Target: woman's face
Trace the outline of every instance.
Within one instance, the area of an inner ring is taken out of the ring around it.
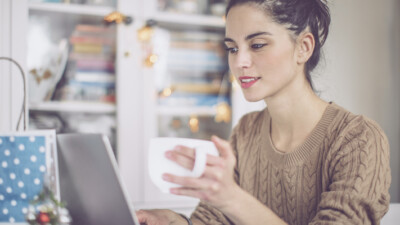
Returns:
[[[289,32],[284,26],[272,21],[272,19],[264,12],[252,5],[246,4],[232,7],[227,15],[226,26],[226,35],[225,44],[227,48],[229,56],[229,66],[231,71],[235,76],[241,87],[245,97],[249,101],[267,100],[269,98],[284,92],[289,89],[295,79],[297,74],[301,71],[296,60],[296,51],[295,44],[291,37]]]

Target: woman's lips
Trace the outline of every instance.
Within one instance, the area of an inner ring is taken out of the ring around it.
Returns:
[[[245,89],[249,88],[254,84],[261,78],[259,77],[254,77],[246,76],[243,76],[239,77],[239,78],[241,85],[241,87]]]

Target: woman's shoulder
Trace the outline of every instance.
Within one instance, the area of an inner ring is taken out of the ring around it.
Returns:
[[[330,127],[331,130],[334,131],[341,133],[339,134],[359,135],[364,132],[368,131],[379,134],[384,135],[384,131],[377,122],[370,118],[366,116],[361,114],[357,114],[353,113],[342,107],[332,102],[332,106],[336,112],[335,116]]]
[[[385,133],[378,123],[365,115],[361,115],[353,113],[333,103],[332,107],[333,107],[336,112],[331,124],[328,128],[327,137],[331,139],[333,145],[336,145],[336,149],[345,149],[349,146],[352,150],[354,146],[374,145],[381,144],[382,147],[387,146],[388,141]]]

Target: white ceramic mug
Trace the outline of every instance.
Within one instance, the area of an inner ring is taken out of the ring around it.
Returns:
[[[148,156],[148,166],[150,177],[154,184],[164,193],[169,193],[170,188],[180,186],[166,181],[161,178],[164,173],[168,173],[179,176],[200,177],[204,172],[206,166],[207,154],[218,156],[218,151],[213,142],[204,140],[184,138],[174,138],[161,137],[157,138],[152,138],[150,141]],[[195,150],[195,164],[193,170],[190,170],[183,167],[172,161],[165,156],[166,151],[173,150],[177,145],[181,145],[196,149]]]

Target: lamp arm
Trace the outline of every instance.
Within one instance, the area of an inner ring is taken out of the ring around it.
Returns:
[[[26,94],[27,96],[26,78],[25,74],[20,64],[13,59],[8,57],[1,57],[0,55],[0,60],[5,60],[9,61],[13,63],[17,66],[20,71],[23,81],[23,91],[24,89],[23,101],[20,113],[17,124],[16,129],[17,131],[19,127],[23,116],[24,119],[24,123],[23,128],[25,131],[27,127],[26,110]]]

